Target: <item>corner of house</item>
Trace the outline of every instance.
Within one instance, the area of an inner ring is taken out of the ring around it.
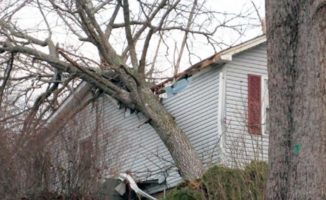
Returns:
[[[219,99],[218,118],[218,122],[220,138],[219,146],[221,154],[221,158],[220,162],[221,164],[225,164],[225,155],[226,157],[225,148],[225,119],[224,121],[225,115],[225,93],[226,87],[225,89],[226,79],[226,67],[227,66],[223,65],[220,71],[219,76]]]

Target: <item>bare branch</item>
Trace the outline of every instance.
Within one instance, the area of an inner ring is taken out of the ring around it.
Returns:
[[[15,46],[11,46],[1,47],[0,45],[0,50],[7,51],[14,53],[22,53],[33,56],[36,59],[48,62],[52,66],[56,67],[58,70],[72,74],[73,74],[79,77],[83,80],[90,83],[95,85],[102,90],[107,93],[123,102],[133,108],[130,97],[128,92],[120,88],[109,81],[101,77],[95,73],[89,70],[78,65],[75,61],[71,60],[68,56],[65,55],[63,51],[59,51],[60,55],[64,56],[64,58],[68,60],[71,64],[64,62],[53,57],[36,50],[28,47]]]
[[[121,5],[120,6],[120,1],[118,1],[118,4],[117,4],[113,13],[107,26],[105,32],[105,36],[108,41],[109,39],[110,38],[113,27],[114,21],[115,21],[120,9]]]
[[[186,30],[184,34],[183,40],[182,41],[180,50],[178,58],[176,64],[175,62],[174,71],[174,75],[178,75],[177,74],[179,71],[181,59],[183,55],[183,53],[186,43],[190,27],[193,22],[194,14],[197,4],[197,0],[194,0],[193,6],[189,15],[188,21],[187,23]]]
[[[42,46],[46,46],[47,45],[47,41],[43,41],[29,35],[23,33],[23,32],[18,30],[17,28],[12,25],[10,25],[2,20],[0,20],[0,27],[5,30],[9,31],[11,35],[15,36],[15,37],[27,40],[27,42],[35,44]],[[3,32],[2,34],[4,34]]]
[[[3,96],[4,91],[8,81],[10,78],[11,73],[13,66],[14,62],[14,58],[15,54],[13,53],[11,53],[11,56],[9,60],[8,61],[7,67],[4,73],[4,78],[2,84],[0,88],[0,109],[1,107]]]
[[[123,0],[123,9],[125,25],[126,38],[128,43],[128,47],[130,55],[132,66],[136,69],[138,68],[138,64],[136,51],[135,46],[135,41],[134,41],[131,33],[130,20],[130,13],[129,4],[128,0]]]
[[[153,34],[155,32],[151,29],[150,29],[148,34],[147,35],[147,36],[144,43],[142,54],[139,66],[138,71],[139,74],[144,75],[145,73],[146,60],[147,54],[149,47],[150,42]]]
[[[41,9],[41,5],[39,1],[40,0],[37,0],[37,2],[38,8],[40,12],[47,27],[48,34],[49,34],[47,38],[49,40],[51,39],[52,35],[52,31],[48,21],[44,13],[42,7]]]

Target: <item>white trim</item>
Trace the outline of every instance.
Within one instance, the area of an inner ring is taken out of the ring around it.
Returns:
[[[220,57],[221,61],[224,62],[228,62],[232,61],[232,54],[222,54]]]
[[[223,66],[219,73],[219,96],[218,119],[218,127],[220,139],[219,143],[221,151],[221,162],[224,163],[225,163],[225,155],[226,157],[225,150],[225,143],[224,145],[225,139],[225,134],[224,132],[225,128],[224,119],[225,115],[224,111],[225,105],[225,74],[226,70],[225,66]]]
[[[257,46],[267,41],[265,35],[263,35],[245,42],[241,43],[237,45],[221,51],[221,52],[215,54],[213,60],[214,63],[219,64],[217,63],[222,63],[224,64],[229,62],[232,61],[233,56],[237,54],[245,51],[252,48]],[[208,60],[206,59],[201,62]]]
[[[224,64],[228,62],[232,61],[233,54],[234,55],[240,53],[254,47],[263,43],[266,42],[266,37],[264,34],[253,39],[244,42],[229,48],[221,51],[208,58],[203,60],[196,64],[202,63],[205,67],[205,63],[206,61],[208,65],[212,65],[214,63],[217,64]],[[58,110],[56,110],[47,120],[48,125],[55,117],[59,113],[64,110],[67,109],[67,106],[72,99],[72,98],[73,97],[68,97],[60,106]],[[72,93],[78,93],[78,91],[83,89],[87,84],[84,82],[74,91]],[[208,62],[211,57],[213,57],[213,63],[212,62]],[[71,94],[71,96],[75,95]]]
[[[267,41],[265,35],[261,35],[263,36],[260,36],[251,40],[247,41],[235,46],[221,52],[221,57],[225,55],[232,56],[236,54],[240,53],[244,51],[259,45]]]
[[[261,75],[261,117],[262,131],[262,135],[266,135],[268,134],[266,130],[267,113],[266,110],[269,106],[268,98],[268,86],[265,85],[265,81],[268,80],[268,76],[264,75]]]

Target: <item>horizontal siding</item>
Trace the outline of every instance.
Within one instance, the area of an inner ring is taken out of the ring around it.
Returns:
[[[101,138],[98,142],[99,146],[104,149],[103,163],[106,163],[108,169],[104,174],[109,174],[113,172],[120,172],[131,171],[138,180],[145,180],[156,179],[165,169],[172,168],[168,170],[167,185],[170,187],[179,184],[182,180],[178,173],[176,168],[171,165],[172,159],[170,154],[159,137],[150,125],[143,123],[147,120],[141,113],[133,113],[128,116],[125,109],[118,109],[117,103],[105,94],[96,101],[99,106],[96,112],[96,107],[90,105],[81,112],[77,114],[72,123],[66,125],[64,132],[78,132],[80,138],[85,138],[95,133],[96,125],[96,114],[100,122],[100,129]],[[170,98],[164,99],[163,104],[174,117],[179,126],[183,129],[205,165],[209,165],[220,162],[221,158],[221,152],[219,143],[221,135],[218,132],[219,68],[215,67],[203,71],[194,75],[191,80],[185,91],[179,93]],[[155,189],[156,188],[152,188],[152,193]]]
[[[249,162],[254,159],[267,160],[268,150],[268,137],[267,133],[263,134],[262,136],[250,135],[247,129],[247,94],[248,90],[247,85],[247,78],[249,74],[267,75],[267,62],[266,43],[258,46],[234,56],[232,62],[227,63],[225,66],[226,77],[225,96],[225,128],[224,141],[223,145],[225,149],[225,154],[224,161],[226,165],[233,166],[241,166]]]
[[[221,134],[218,133],[218,121],[219,87],[219,69],[214,68],[198,74],[192,79],[190,84],[185,92],[176,95],[172,98],[169,98],[164,101],[165,106],[176,119],[177,122],[187,135],[194,147],[202,158],[203,162],[209,164],[220,162],[221,156],[221,152],[219,144]]]
[[[127,115],[125,109],[118,109],[117,103],[108,96],[103,95],[95,103],[90,105],[77,115],[72,122],[68,124],[62,132],[66,134],[71,133],[77,134],[78,138],[85,138],[94,135],[97,130],[100,134],[98,144],[103,150],[103,162],[107,167],[105,174],[120,172],[131,171],[138,180],[148,180],[158,178],[162,171],[168,169],[167,185],[171,187],[176,185],[182,181],[175,167],[171,167],[172,159],[169,152],[151,126],[143,124],[146,120],[142,114],[138,113]],[[225,126],[223,137],[224,153],[223,157],[226,164],[235,165],[239,163],[246,163],[255,158],[267,160],[268,143],[267,135],[259,137],[248,134],[245,121],[247,110],[247,73],[266,75],[266,45],[261,45],[233,57],[232,61],[225,65],[225,106],[224,110]],[[219,142],[222,136],[219,132],[219,89],[219,67],[212,67],[194,75],[185,91],[179,93],[170,98],[164,99],[163,104],[174,117],[176,121],[186,134],[202,160],[207,166],[221,162],[222,156]],[[63,160],[68,156],[62,153]],[[53,144],[60,146],[57,140]],[[152,188],[152,193],[159,188]]]

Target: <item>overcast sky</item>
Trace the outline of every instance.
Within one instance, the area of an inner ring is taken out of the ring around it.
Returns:
[[[265,15],[265,9],[264,0],[207,0],[207,5],[214,10],[221,12],[234,13],[246,12],[249,10],[254,11],[252,1],[254,2],[258,9],[261,16],[264,17]],[[245,41],[258,35],[262,34],[260,27],[256,26],[248,26],[243,36],[239,38],[237,35],[227,30],[221,30],[216,34],[214,39],[232,45]],[[187,58],[182,59],[181,70],[182,70],[197,62],[201,59],[203,59],[210,56],[214,53],[214,49],[207,47],[209,46],[199,39],[193,42],[198,44],[196,44],[196,57],[191,60],[191,64]],[[21,11],[19,18],[20,18],[20,24],[26,27],[30,28],[37,25],[42,19],[37,9],[35,10],[26,9]],[[72,41],[71,36],[67,35],[64,31],[56,31],[56,42],[64,43],[68,43]],[[253,20],[248,23],[258,24],[257,19],[257,14],[253,11],[250,17]],[[94,54],[93,57],[96,57],[97,55],[96,51],[92,50],[92,48],[87,47],[86,50],[88,55]],[[132,2],[137,0],[129,0]],[[220,46],[216,49],[219,50]],[[119,42],[121,43],[121,39]]]

